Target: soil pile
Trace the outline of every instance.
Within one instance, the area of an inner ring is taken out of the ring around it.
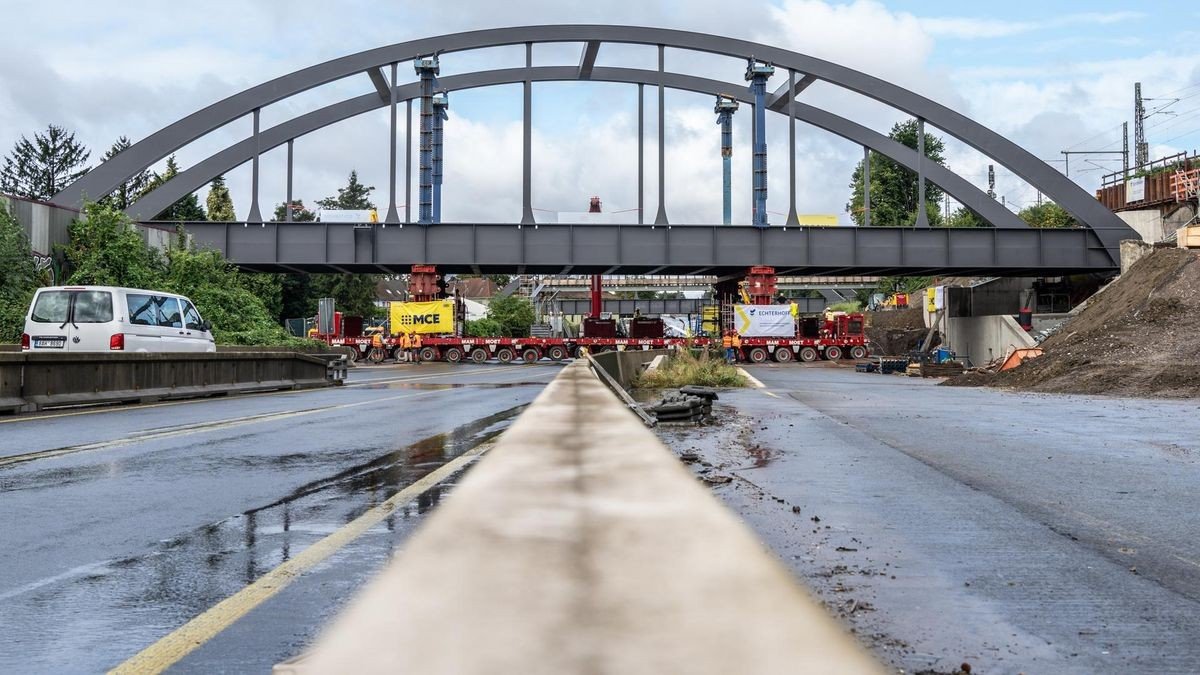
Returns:
[[[1184,249],[1160,249],[1146,256],[1098,295],[1076,316],[1043,343],[1044,354],[1008,371],[997,373],[969,373],[943,383],[954,386],[1001,386],[1045,392],[1177,397],[1200,397],[1200,256]]]
[[[927,332],[921,307],[895,310],[870,312],[866,313],[866,332],[868,338],[876,348],[879,355],[896,356],[906,355],[919,347]]]

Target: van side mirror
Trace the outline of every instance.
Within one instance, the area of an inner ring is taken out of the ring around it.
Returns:
[[[206,319],[201,322],[201,328],[206,332],[211,332],[212,328],[212,323]]]

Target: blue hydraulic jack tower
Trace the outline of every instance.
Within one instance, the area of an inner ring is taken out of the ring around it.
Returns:
[[[430,224],[435,222],[433,208],[433,95],[440,69],[437,55],[414,59],[414,70],[420,79],[421,89],[419,158],[419,201],[418,224]]]
[[[444,127],[443,122],[448,119],[447,109],[449,105],[447,92],[440,92],[433,95],[432,102],[433,113],[432,150],[432,223],[441,223],[441,199],[443,176],[443,137]]]
[[[731,224],[731,169],[732,147],[732,117],[739,107],[738,100],[718,93],[713,111],[717,114],[717,122],[721,127],[721,154],[723,166],[723,224],[727,225]]]
[[[765,127],[766,96],[766,82],[775,73],[775,68],[771,64],[759,62],[751,57],[748,61],[745,79],[750,82],[749,92],[754,96],[753,125],[753,205],[752,222],[755,227],[764,228],[768,227],[766,206],[767,196],[767,151]]]

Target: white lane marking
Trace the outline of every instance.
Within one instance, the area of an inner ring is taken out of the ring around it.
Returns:
[[[762,382],[753,376],[748,373],[743,367],[738,367],[737,369],[739,373],[749,381],[753,387],[762,389],[766,387]]]

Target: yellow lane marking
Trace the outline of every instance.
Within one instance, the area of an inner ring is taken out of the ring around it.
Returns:
[[[345,404],[305,409],[269,413],[178,427],[156,432],[141,433],[124,438],[29,453],[0,458],[0,467],[36,460],[89,451],[108,449],[147,441],[186,436],[201,433],[232,428],[263,422],[309,415],[319,413],[387,402],[410,397],[442,393],[437,390],[411,393]]]
[[[113,674],[160,673],[217,635],[247,613],[282,590],[299,576],[363,534],[394,511],[460,470],[492,446],[490,442],[475,447],[427,475],[308,548],[297,556],[273,569],[245,588],[224,600],[159,640],[109,672]]]
[[[199,398],[150,404],[141,404],[116,407],[106,407],[42,415],[13,417],[0,420],[0,425],[77,416],[130,411],[225,400],[230,400],[225,398]],[[515,368],[519,366],[499,366],[485,369],[475,369],[467,371],[408,377],[382,378],[343,385],[343,388],[355,388],[369,385],[422,380],[441,377],[448,378]],[[229,398],[245,399],[268,396],[307,394],[321,389],[307,389],[303,390],[281,390],[238,395]]]

